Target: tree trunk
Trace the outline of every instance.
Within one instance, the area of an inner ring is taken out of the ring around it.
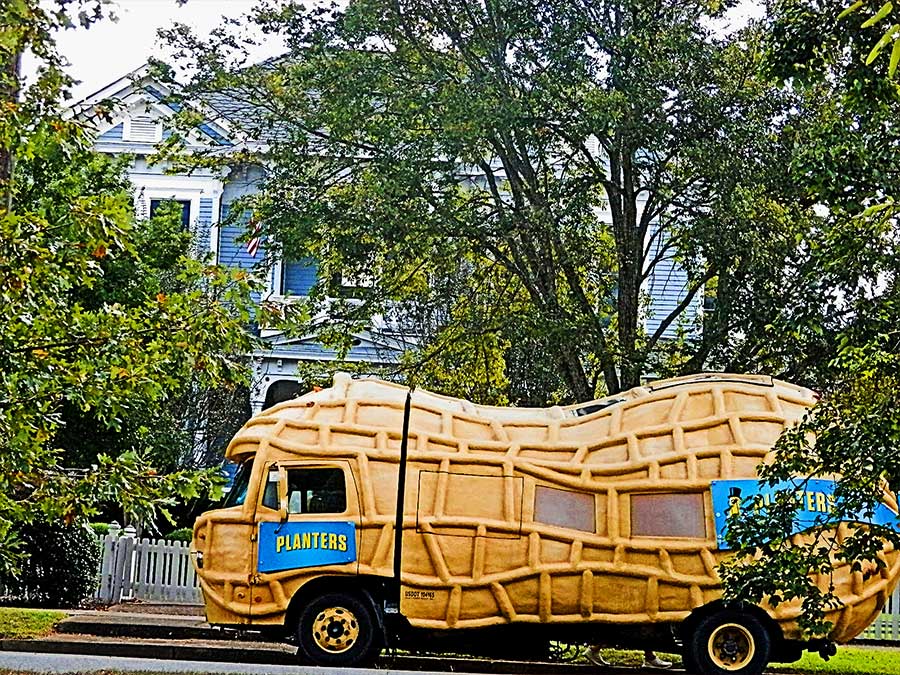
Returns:
[[[640,287],[644,261],[642,240],[635,196],[634,177],[629,148],[623,147],[617,163],[618,172],[617,177],[620,181],[620,209],[612,214],[614,219],[618,216],[620,222],[615,226],[618,264],[618,299],[617,306],[620,359],[620,386],[623,391],[640,385],[644,359],[637,349],[638,325],[640,306]]]
[[[0,58],[0,107],[5,107],[9,110],[6,104],[15,104],[18,99],[20,81],[21,51],[16,51]],[[10,210],[12,206],[12,197],[11,182],[14,164],[14,155],[11,148],[0,144],[0,214]]]

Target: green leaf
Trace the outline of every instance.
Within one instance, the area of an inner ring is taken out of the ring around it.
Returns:
[[[887,31],[871,50],[866,60],[866,65],[870,65],[875,60],[882,50],[893,38],[894,32],[898,29],[898,25],[894,25]]]
[[[894,42],[889,64],[888,72],[888,76],[893,78],[897,70],[898,64],[900,64],[900,39],[895,39]]]
[[[864,3],[863,0],[858,0],[845,9],[838,15],[837,20],[839,21],[845,18],[863,6]]]
[[[869,217],[882,211],[892,206],[894,204],[889,201],[872,205],[864,210],[860,217],[865,218]],[[895,51],[897,51],[895,47]]]
[[[892,2],[889,0],[878,10],[878,12],[867,20],[860,26],[863,28],[867,28],[873,26],[890,14],[893,8]]]

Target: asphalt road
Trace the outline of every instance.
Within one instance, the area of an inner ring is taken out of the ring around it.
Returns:
[[[180,672],[225,674],[238,673],[249,675],[370,675],[376,672],[380,675],[423,675],[419,672],[396,670],[375,670],[340,668],[325,668],[292,666],[174,660],[62,654],[51,654],[27,652],[0,652],[0,669],[41,673],[70,673],[75,672],[118,671],[133,672],[137,671],[167,673]]]

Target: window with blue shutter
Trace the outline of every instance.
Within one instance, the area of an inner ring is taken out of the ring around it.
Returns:
[[[317,280],[318,265],[313,258],[304,258],[298,261],[284,261],[282,268],[282,282],[281,286],[283,295],[307,296]]]

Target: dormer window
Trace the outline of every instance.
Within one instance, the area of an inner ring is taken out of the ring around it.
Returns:
[[[128,142],[149,143],[156,143],[160,141],[162,137],[162,122],[146,115],[127,118],[124,120],[123,131],[123,140]]]

